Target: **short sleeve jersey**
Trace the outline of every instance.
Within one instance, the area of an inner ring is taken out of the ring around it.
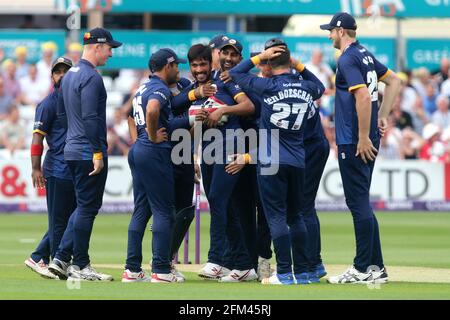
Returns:
[[[369,136],[372,141],[379,140],[379,135],[377,123],[378,115],[378,82],[387,76],[390,72],[388,68],[382,64],[365,48],[356,41],[346,48],[339,59],[337,64],[336,81],[335,112],[336,140],[338,145],[347,144],[358,144],[358,120],[356,108],[356,102],[353,91],[361,87],[367,87],[372,100],[372,108],[370,124],[370,132]]]
[[[57,117],[57,111],[58,95],[61,94],[57,87],[55,90],[46,97],[43,101],[38,104],[36,108],[33,133],[38,133],[45,136],[49,149],[46,153],[43,165],[44,178],[53,177],[69,180],[72,179],[70,172],[64,158],[64,150],[66,135],[66,131],[60,123]]]

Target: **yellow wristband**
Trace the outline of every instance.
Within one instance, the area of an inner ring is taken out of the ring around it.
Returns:
[[[196,98],[195,93],[195,89],[193,89],[189,91],[188,96],[188,97],[190,101],[194,101],[198,99]]]
[[[301,62],[298,62],[295,67],[297,71],[302,72],[304,71],[305,67]]]
[[[252,160],[250,154],[247,153],[243,155],[244,161],[245,164],[249,164],[251,161]]]
[[[102,152],[96,152],[98,153],[94,153],[93,156],[93,160],[99,160],[103,159],[103,155]]]
[[[253,57],[252,56],[251,61],[252,61],[254,65],[256,65],[260,64],[261,60],[262,59],[258,56],[260,55],[257,55]]]

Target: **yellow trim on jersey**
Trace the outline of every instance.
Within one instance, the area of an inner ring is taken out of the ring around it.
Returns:
[[[392,73],[392,72],[389,68],[388,70],[383,76],[379,78],[379,81],[381,81],[386,78],[386,77]]]
[[[240,92],[233,97],[233,98],[237,103],[236,98],[239,97],[241,95],[246,94],[244,92]]]
[[[303,72],[305,68],[305,66],[300,62],[298,62],[295,67],[296,70],[300,72]]]
[[[350,92],[354,90],[359,88],[367,86],[364,84],[359,84],[348,88],[349,93]]]
[[[38,133],[44,136],[48,135],[47,134],[47,133],[38,129],[36,129],[32,131],[34,132],[32,133]]]
[[[188,97],[190,101],[194,101],[198,99],[196,98],[195,93],[195,89],[193,89],[189,91],[188,96]]]
[[[257,55],[253,57],[252,56],[251,60],[255,66],[261,63],[261,59],[260,59],[259,55]]]

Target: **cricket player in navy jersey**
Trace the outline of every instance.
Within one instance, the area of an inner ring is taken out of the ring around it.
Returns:
[[[49,259],[54,257],[68,222],[70,216],[76,207],[75,193],[71,174],[64,160],[64,147],[66,136],[66,130],[57,119],[57,106],[61,79],[72,66],[72,61],[64,57],[60,57],[53,62],[51,73],[54,89],[36,108],[34,127],[31,148],[32,174],[33,187],[38,188],[45,188],[48,212],[48,230],[36,249],[25,262],[28,267],[45,278],[55,279],[59,278],[48,270]],[[45,137],[49,147],[41,168],[41,159],[43,152],[43,141]]]
[[[253,113],[254,107],[252,103],[236,84],[232,82],[225,84],[217,78],[213,80],[211,66],[212,60],[210,47],[198,44],[191,47],[188,54],[191,72],[195,79],[194,83],[179,95],[186,100],[188,96],[192,96],[196,88],[211,82],[217,87],[217,91],[212,98],[201,98],[192,102],[191,110],[200,110],[213,98],[217,107],[214,112],[209,113],[206,121],[208,128],[217,127],[220,131],[221,139],[209,143],[205,141],[202,142],[202,148],[218,147],[223,149],[222,154],[215,155],[222,160],[209,163],[201,162],[204,189],[210,206],[211,217],[210,234],[210,248],[208,254],[208,262],[200,271],[199,276],[203,278],[231,282],[250,281],[256,279],[256,274],[249,256],[242,240],[243,234],[240,226],[238,217],[228,210],[231,197],[239,175],[231,175],[225,172],[227,154],[225,129],[240,129],[240,122],[238,116],[245,116]],[[237,253],[232,264],[233,271],[224,266],[224,252],[227,242],[232,251]],[[233,51],[237,51],[236,55],[240,55],[242,47],[236,40],[230,38]],[[222,118],[225,114],[228,118],[225,123]],[[234,137],[233,142],[235,146],[238,138]],[[203,129],[207,132],[206,124]]]
[[[223,42],[229,40],[229,37],[223,34],[220,34],[215,36],[210,40],[209,45],[211,47],[212,51],[212,71],[221,69],[220,58],[220,52],[221,46]]]
[[[71,172],[75,188],[77,207],[71,217],[58,250],[49,268],[51,272],[71,279],[93,281],[109,281],[113,280],[112,276],[97,272],[91,265],[88,250],[94,221],[102,204],[103,196],[108,170],[106,128],[106,100],[107,96],[101,75],[97,71],[96,67],[105,65],[107,60],[112,56],[112,48],[117,48],[123,44],[113,39],[110,32],[102,28],[95,28],[84,34],[84,48],[82,58],[76,66],[71,68],[63,79],[61,86],[62,90],[63,102],[58,104],[60,118],[67,118],[67,133],[66,144],[64,148],[64,158]],[[71,257],[72,247],[72,237],[73,239],[73,255],[72,264],[68,266]]]
[[[237,66],[230,70],[230,75],[243,89],[250,88],[260,94],[262,99],[260,122],[260,130],[279,130],[279,146],[278,162],[268,149],[266,153],[270,157],[261,157],[264,153],[259,152],[258,167],[258,182],[261,199],[269,226],[274,245],[277,264],[277,272],[269,277],[262,280],[263,284],[309,284],[308,261],[305,240],[306,228],[301,219],[300,212],[304,183],[305,153],[303,140],[305,123],[304,119],[309,110],[314,107],[314,100],[320,98],[324,91],[324,87],[316,77],[302,66],[298,67],[302,73],[312,81],[302,80],[291,72],[290,51],[286,48],[275,46],[248,60],[243,61]],[[247,73],[262,60],[268,60],[272,68],[272,77],[268,79],[255,77]],[[264,167],[278,165],[278,171],[271,175],[264,174]],[[271,141],[260,141],[259,148],[270,148]],[[271,139],[268,133],[266,138]]]
[[[145,229],[152,214],[146,194],[145,189],[138,186],[138,180],[133,180],[136,184],[133,189],[134,203],[134,209],[128,231],[128,240],[127,261],[122,277],[122,282],[128,283],[133,282],[147,282],[152,279],[144,273],[141,267],[142,261],[142,241],[145,231]],[[174,194],[176,214],[171,247],[171,254],[172,258],[177,253],[186,232],[195,214],[195,209],[192,205],[192,200],[194,181],[194,166],[192,161],[189,163],[178,165],[173,164],[174,176]],[[179,128],[190,129],[189,119],[187,111],[171,119],[169,126],[169,132]],[[182,90],[191,84],[191,81],[185,78],[181,78],[175,83],[168,85],[173,97],[178,95]],[[133,143],[137,141],[138,134],[134,115],[136,111],[133,107],[128,116],[128,121],[130,133]],[[143,99],[141,93],[145,89],[147,84],[144,84],[138,89],[132,105],[139,109],[138,101]],[[177,278],[177,282],[183,282],[185,279],[184,275],[176,269],[172,260],[171,267],[171,271]],[[129,161],[130,167],[133,166],[133,144],[129,153]]]
[[[380,62],[365,48],[356,40],[356,32],[357,26],[354,18],[349,13],[341,12],[334,15],[329,24],[321,25],[320,29],[330,31],[329,37],[333,42],[333,46],[342,52],[337,64],[336,81],[335,116],[336,138],[338,149],[339,164],[346,202],[352,214],[353,218],[356,240],[356,254],[352,266],[341,275],[330,277],[327,282],[340,284],[351,283],[365,283],[370,282],[383,283],[388,281],[388,277],[383,261],[378,223],[370,205],[369,194],[372,175],[380,139],[380,133],[384,135],[387,125],[387,119],[394,101],[400,89],[400,81],[396,75]],[[384,82],[386,86],[382,103],[378,107],[378,81]]]
[[[122,280],[134,282],[140,279],[148,281],[147,277],[141,268],[142,256],[142,238],[148,221],[153,214],[152,234],[152,270],[151,283],[171,283],[178,282],[177,276],[171,271],[171,243],[175,213],[174,184],[174,171],[171,158],[171,144],[169,140],[169,123],[172,119],[170,86],[176,83],[179,78],[178,64],[187,62],[178,58],[174,51],[168,48],[163,48],[152,54],[149,62],[149,66],[153,74],[148,82],[139,88],[133,101],[133,110],[137,133],[137,140],[129,154],[129,163],[133,178],[133,189],[144,198],[140,200],[135,198],[135,205],[141,205],[141,211],[134,210],[129,229],[128,252],[126,267]]]

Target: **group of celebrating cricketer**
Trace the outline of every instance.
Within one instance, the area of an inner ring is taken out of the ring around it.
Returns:
[[[273,38],[266,41],[264,51],[252,54],[251,59],[242,59],[242,44],[226,35],[217,35],[208,45],[196,44],[190,48],[187,56],[193,81],[180,77],[178,64],[187,62],[167,47],[153,53],[149,59],[150,77],[136,92],[128,119],[130,134],[134,142],[128,156],[133,182],[134,209],[128,229],[127,257],[121,282],[177,283],[186,281],[184,275],[175,268],[173,261],[194,216],[192,200],[194,186],[201,178],[210,209],[210,245],[207,262],[198,273],[201,278],[223,282],[259,281],[263,284],[281,285],[318,283],[327,273],[321,259],[320,223],[315,208],[315,198],[330,149],[321,124],[319,108],[314,101],[320,98],[325,89],[319,79],[300,62],[291,57],[289,49],[283,39]],[[107,176],[106,111],[106,91],[96,67],[103,65],[121,43],[113,39],[109,31],[96,27],[85,34],[83,57],[76,66],[63,56],[53,63],[52,74],[55,90],[37,106],[31,151],[33,185],[38,188],[46,188],[49,222],[48,231],[25,264],[45,278],[93,281],[112,281],[113,276],[96,271],[91,265],[88,250],[94,220],[101,206]],[[329,283],[384,283],[389,280],[382,256],[378,224],[369,202],[370,183],[379,142],[387,127],[387,117],[400,87],[399,79],[355,39],[357,25],[352,15],[341,12],[320,29],[329,30],[333,46],[342,52],[337,65],[335,121],[339,163],[346,201],[353,217],[356,242],[356,255],[352,265],[344,273],[327,279]],[[152,245],[151,276],[142,270],[142,244],[144,233],[152,216]],[[176,155],[183,161],[174,161],[174,150],[179,145],[174,137],[187,133],[188,145]],[[378,102],[378,80],[386,84],[382,104]],[[49,147],[41,169],[44,136]],[[276,260],[276,271],[271,271],[272,243]],[[257,133],[256,143],[247,139],[250,129]],[[250,72],[255,66],[260,69],[259,75]]]

